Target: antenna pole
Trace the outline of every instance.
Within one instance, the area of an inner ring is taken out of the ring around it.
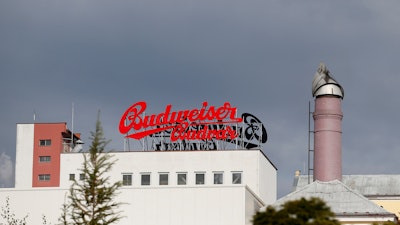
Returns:
[[[312,182],[310,181],[311,175],[311,171],[313,171],[313,168],[311,168],[311,153],[312,155],[314,151],[315,150],[311,149],[311,133],[315,132],[311,130],[311,113],[312,115],[311,108],[311,104],[309,100],[308,113],[308,171],[308,183]]]
[[[74,150],[73,149],[73,145],[74,139],[73,141],[74,137],[74,104],[72,101],[72,114],[71,129],[71,138],[70,149],[71,147],[70,151]]]

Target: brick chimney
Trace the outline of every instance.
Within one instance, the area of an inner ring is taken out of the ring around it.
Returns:
[[[314,124],[314,180],[324,181],[341,180],[342,178],[342,155],[341,157],[342,143],[341,139],[342,135],[342,128],[341,124],[343,116],[341,105],[344,95],[344,90],[330,74],[325,65],[326,64],[321,63],[314,77],[312,87],[312,93],[315,100],[315,109],[313,114]]]

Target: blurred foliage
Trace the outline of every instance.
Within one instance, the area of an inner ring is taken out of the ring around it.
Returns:
[[[281,206],[278,210],[273,207],[269,206],[264,212],[258,212],[254,215],[253,220],[253,225],[318,225],[340,225],[340,223],[335,219],[335,215],[330,209],[323,201],[318,198],[312,198],[309,200],[302,198],[299,200],[291,201],[287,202]]]
[[[1,207],[0,215],[4,220],[7,223],[0,222],[0,225],[25,225],[27,224],[26,220],[28,217],[28,215],[25,216],[21,219],[17,218],[15,214],[11,209],[9,201],[10,201],[8,195],[6,198],[6,205]]]

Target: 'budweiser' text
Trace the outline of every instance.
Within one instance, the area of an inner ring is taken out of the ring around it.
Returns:
[[[146,102],[142,101],[134,104],[128,108],[122,116],[119,125],[119,131],[123,134],[130,138],[140,139],[146,136],[158,133],[164,131],[171,132],[171,141],[183,140],[187,140],[232,139],[236,138],[238,135],[235,130],[228,126],[217,126],[221,128],[215,130],[211,130],[209,125],[216,124],[230,124],[242,122],[242,118],[236,118],[236,107],[232,107],[230,103],[226,101],[221,107],[209,106],[207,102],[203,102],[201,109],[196,108],[188,110],[174,111],[172,109],[172,105],[167,105],[164,112],[157,114],[145,115],[145,111],[147,106]],[[192,126],[202,127],[203,129],[194,131],[189,129]],[[128,134],[132,129],[134,130],[132,134]]]

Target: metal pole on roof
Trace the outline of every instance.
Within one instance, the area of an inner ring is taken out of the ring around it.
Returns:
[[[125,153],[127,144],[127,139],[125,135],[123,138],[123,150]],[[124,126],[126,126],[126,117],[124,120]],[[129,134],[129,130],[128,132],[127,136]]]
[[[236,132],[237,136],[235,138],[235,148],[237,151],[238,147],[238,138],[239,134],[238,129],[238,124],[236,121]],[[237,118],[237,109],[235,113],[235,118]]]
[[[311,156],[313,156],[312,158],[314,158],[314,149],[312,148],[311,147],[311,134],[314,134],[314,132],[315,131],[311,130],[311,116],[313,112],[311,112],[311,103],[309,100],[308,113],[308,167],[307,171],[308,179],[308,183],[311,183],[311,175],[315,174],[310,171],[314,172],[313,165],[314,164],[311,164]]]
[[[71,136],[70,151],[74,150],[73,149],[73,145],[74,133],[74,104],[72,101],[72,114],[71,129]]]

